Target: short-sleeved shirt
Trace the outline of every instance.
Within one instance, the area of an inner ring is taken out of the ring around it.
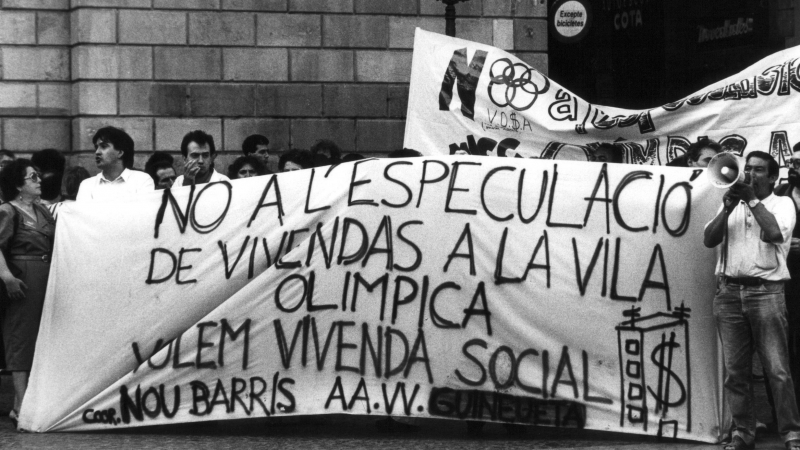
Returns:
[[[155,187],[152,179],[147,173],[132,170],[125,168],[116,180],[108,180],[103,176],[102,172],[81,182],[76,200],[116,200],[126,196],[154,191]]]
[[[733,277],[756,277],[773,281],[785,280],[790,278],[786,262],[787,255],[791,244],[791,237],[796,221],[796,213],[793,201],[786,197],[780,197],[772,194],[761,201],[765,208],[775,217],[784,241],[778,245],[761,240],[762,231],[752,212],[744,202],[740,202],[729,216],[727,226],[727,263],[723,262],[722,255],[725,253],[720,251],[715,274]]]
[[[207,183],[210,183],[222,181],[231,181],[228,177],[218,172],[214,169],[212,169],[212,173]],[[183,186],[184,176],[182,175],[177,177],[174,183],[173,182],[173,187],[179,187]]]
[[[17,209],[10,203],[5,203],[0,206],[0,249],[6,256],[17,255],[27,255],[36,256],[50,254],[52,250],[55,223],[47,208],[34,203],[33,207],[38,219],[34,223],[26,214]]]

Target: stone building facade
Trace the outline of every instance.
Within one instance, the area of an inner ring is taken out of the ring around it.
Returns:
[[[318,138],[331,138],[345,150],[375,156],[402,147],[415,26],[444,34],[444,5],[438,0],[0,0],[0,147],[23,155],[46,147],[65,151],[71,164],[81,164],[94,172],[92,134],[106,124],[125,128],[136,142],[138,168],[153,150],[178,151],[183,134],[201,128],[214,136],[223,164],[239,154],[242,139],[253,132],[269,136],[274,149],[307,148]],[[473,0],[457,5],[457,36],[507,49],[547,74],[547,5],[545,0]]]

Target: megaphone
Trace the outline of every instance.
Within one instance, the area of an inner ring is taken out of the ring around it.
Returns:
[[[744,159],[729,152],[721,152],[716,155],[710,160],[706,171],[708,179],[712,186],[721,189],[725,189],[729,188],[738,182],[749,184],[750,180],[749,174],[745,174],[744,169],[745,164]]]

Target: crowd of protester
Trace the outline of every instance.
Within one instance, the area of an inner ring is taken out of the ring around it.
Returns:
[[[277,159],[268,137],[256,134],[249,136],[241,143],[242,155],[230,162],[225,175],[215,165],[217,153],[214,137],[200,130],[188,132],[180,144],[180,162],[168,152],[157,151],[150,155],[142,170],[134,168],[134,141],[125,131],[114,127],[103,127],[93,137],[96,166],[101,172],[92,177],[83,166],[66,167],[66,158],[58,150],[46,149],[33,153],[29,159],[17,158],[13,152],[0,149],[0,251],[0,320],[2,343],[0,347],[0,368],[12,373],[15,396],[10,418],[16,420],[27,386],[45,293],[57,216],[61,206],[68,202],[118,198],[124,195],[195,184],[261,176],[271,174],[270,166],[286,172],[365,159],[358,153],[344,153],[332,140],[319,140],[309,150],[293,149],[282,152]],[[800,313],[800,224],[795,229],[788,257],[789,270],[793,276],[786,294],[790,320],[797,321]],[[713,156],[723,151],[719,144],[705,137],[689,146],[684,154],[673,159],[667,166],[707,167]],[[580,148],[588,161],[607,163],[624,163],[624,152],[621,144],[600,143]],[[800,144],[796,144],[792,158],[788,184],[778,186],[775,194],[793,198],[796,213],[800,204]],[[800,331],[791,331],[789,335],[791,370],[795,380],[800,379]],[[422,153],[411,149],[399,149],[387,154],[391,158],[420,157]],[[470,151],[463,147],[450,149],[453,155],[469,155]],[[400,423],[388,418],[378,424],[390,428]],[[480,423],[470,423],[470,430],[480,429]]]

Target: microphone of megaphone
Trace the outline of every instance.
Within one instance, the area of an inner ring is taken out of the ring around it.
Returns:
[[[715,187],[721,189],[725,189],[729,188],[738,182],[749,183],[749,177],[744,171],[744,162],[742,158],[727,152],[723,152],[716,155],[710,160],[706,171],[709,182]]]

